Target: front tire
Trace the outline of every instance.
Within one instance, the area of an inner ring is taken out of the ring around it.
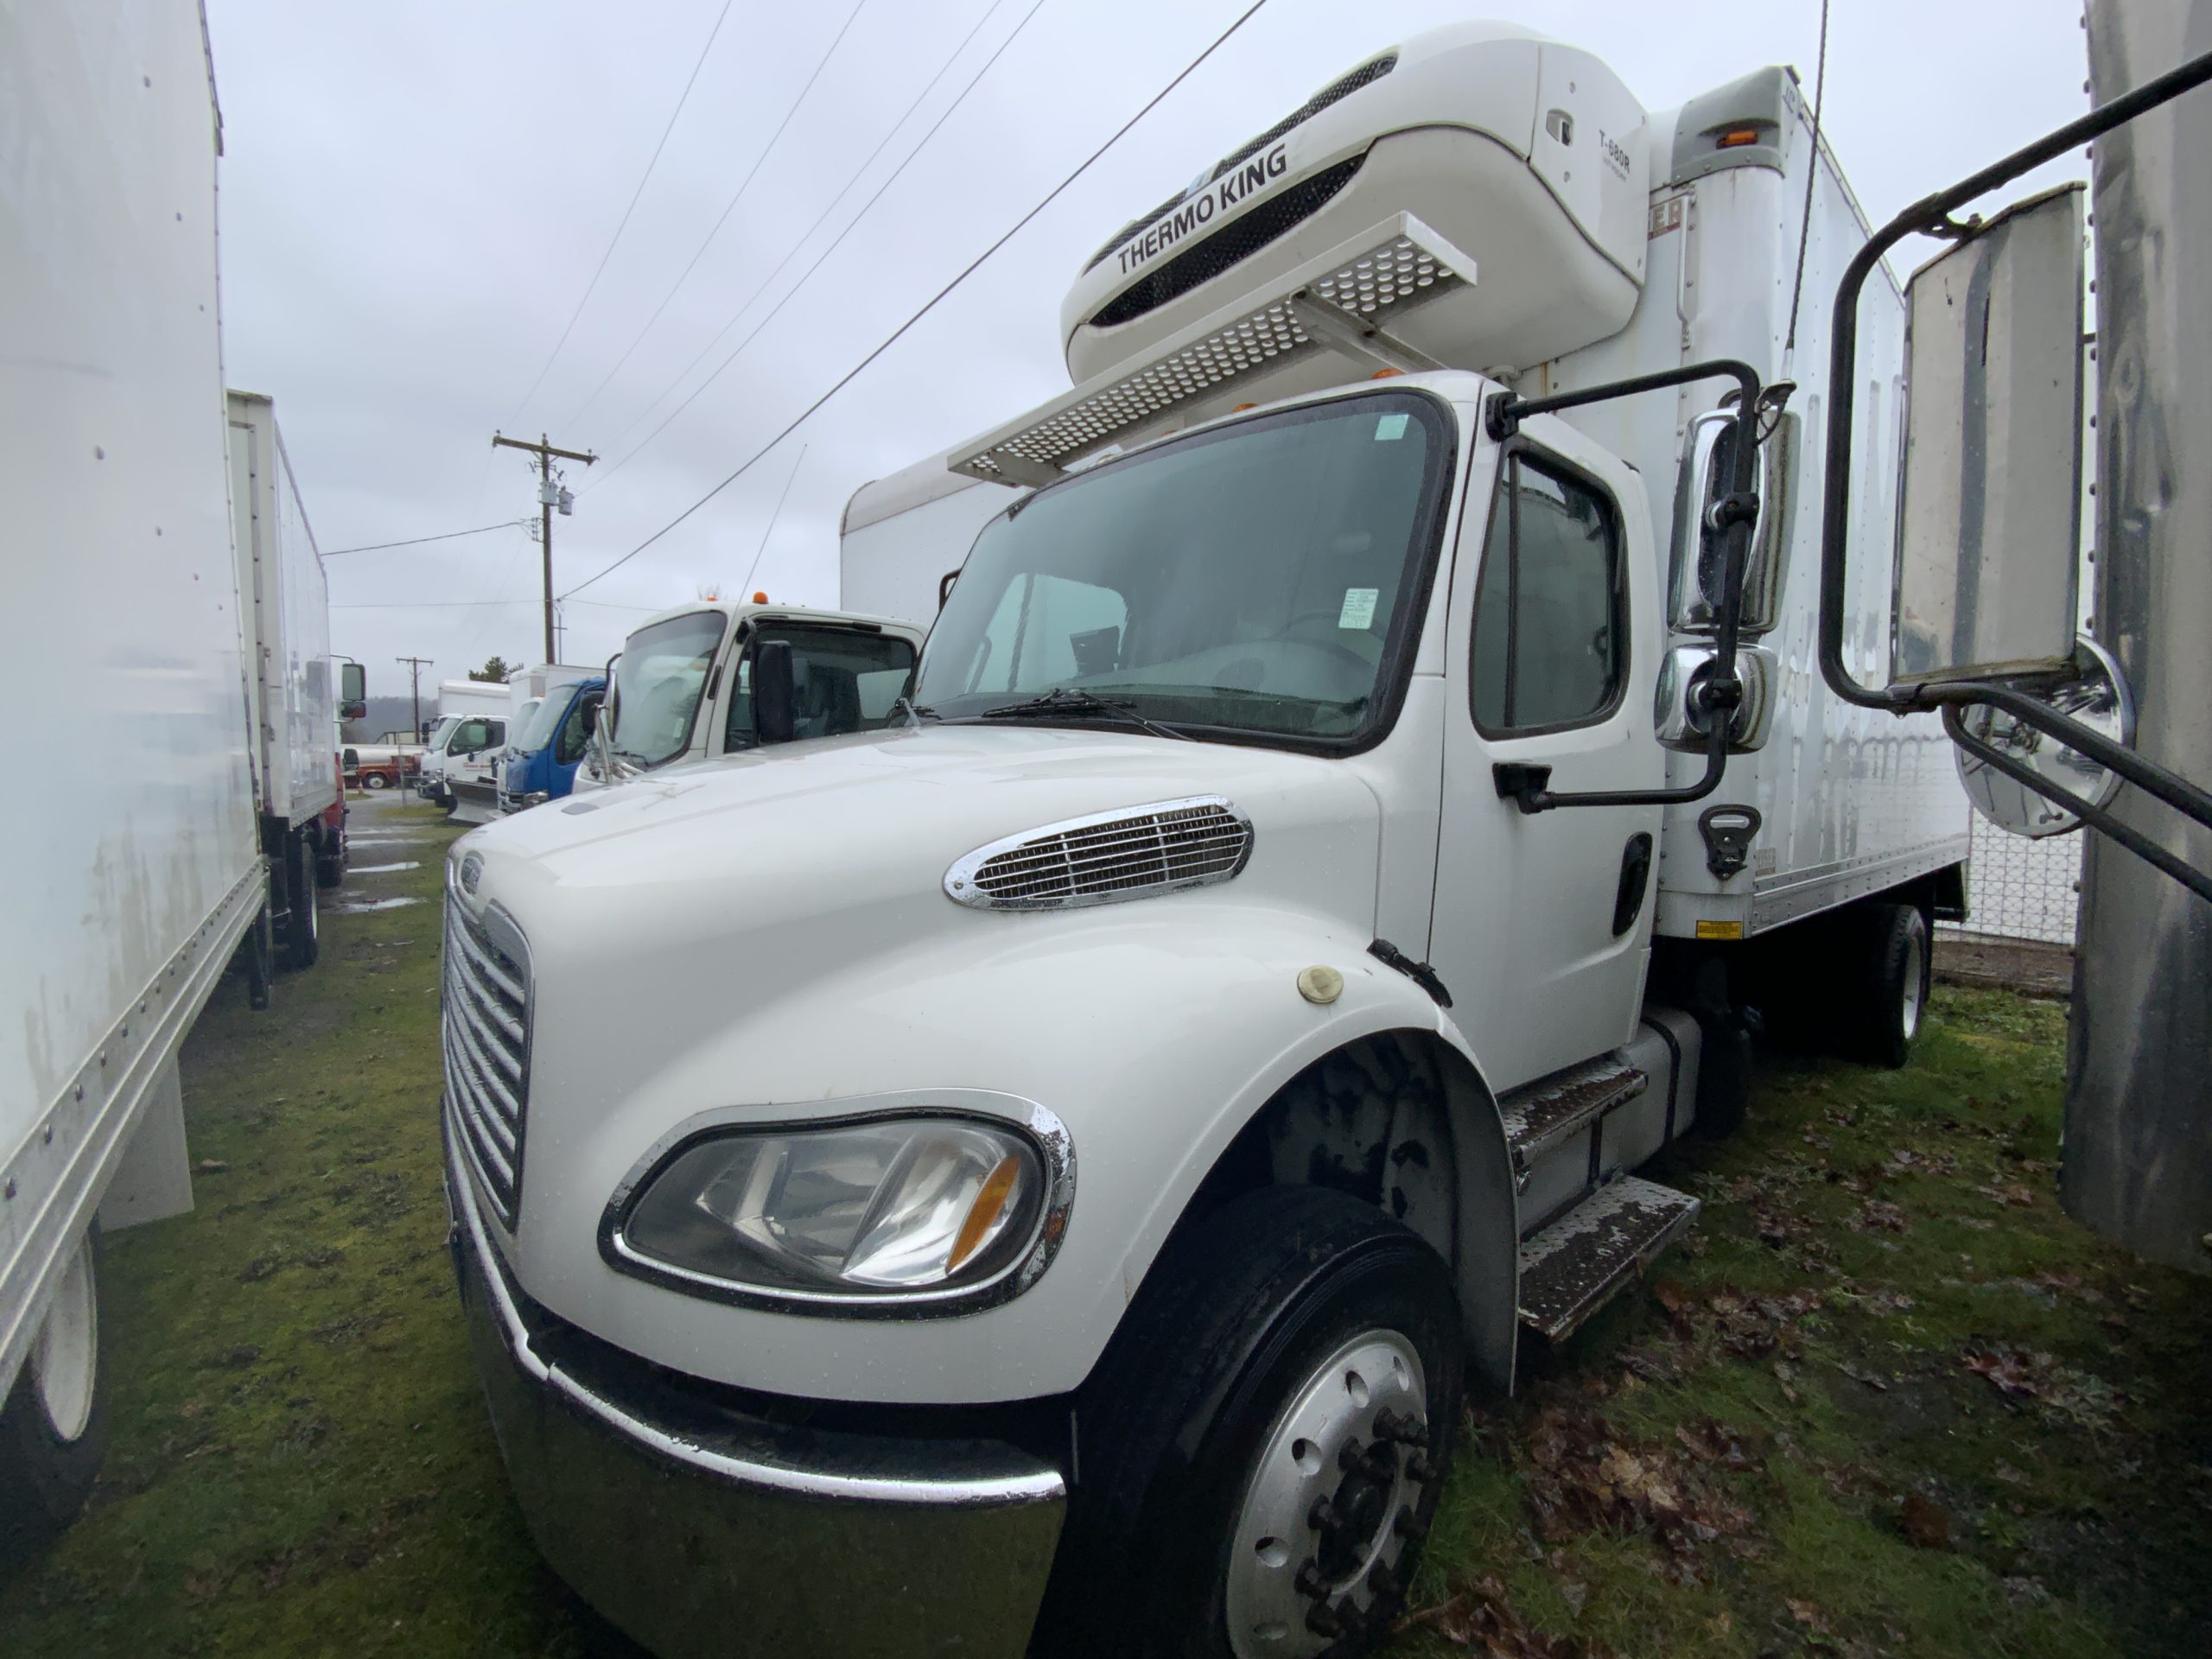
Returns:
[[[1268,1188],[1236,1199],[1170,1243],[1122,1323],[1077,1408],[1082,1468],[1039,1625],[1038,1651],[1166,1659],[1345,1659],[1381,1644],[1399,1612],[1446,1473],[1461,1398],[1461,1348],[1456,1295],[1447,1266],[1425,1241],[1361,1200],[1321,1188]]]
[[[370,791],[381,791],[388,787],[388,780],[385,775],[379,772],[369,772],[363,776],[362,782],[365,788]]]
[[[99,1231],[96,1224],[79,1240],[11,1391],[0,1408],[0,1561],[19,1561],[69,1524],[80,1510],[92,1490],[108,1444],[110,1428],[103,1338],[98,1294]]]

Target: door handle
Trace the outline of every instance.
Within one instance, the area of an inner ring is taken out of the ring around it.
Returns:
[[[1633,926],[1640,912],[1648,887],[1654,842],[1649,832],[1639,832],[1630,838],[1624,848],[1617,890],[1611,931],[1615,938],[1624,935]]]

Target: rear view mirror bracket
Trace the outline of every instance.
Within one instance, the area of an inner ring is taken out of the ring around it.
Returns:
[[[2097,762],[2200,825],[2212,828],[2212,795],[2038,700],[2033,690],[2064,684],[2072,677],[2072,667],[1994,682],[1961,679],[1877,688],[1859,682],[1844,657],[1859,301],[1866,283],[1887,251],[1916,232],[1964,244],[1990,228],[1978,216],[1960,219],[1960,209],[2031,170],[2212,79],[2212,54],[2208,52],[2068,124],[1964,180],[1910,206],[1869,238],[1850,262],[1837,290],[1831,326],[1830,408],[1823,472],[1818,653],[1822,679],[1837,696],[1855,706],[1897,714],[1941,711],[1948,734],[1962,751],[2062,806],[2203,898],[2212,901],[2212,878],[2183,862],[2104,810],[2002,753],[1967,731],[1962,712],[1975,704],[1991,705]]]

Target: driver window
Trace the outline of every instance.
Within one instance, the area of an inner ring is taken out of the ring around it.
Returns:
[[[1610,498],[1595,487],[1520,448],[1507,454],[1493,506],[1476,601],[1471,686],[1472,715],[1479,728],[1490,734],[1554,730],[1600,721],[1617,705],[1625,666],[1624,580],[1618,516]]]
[[[487,723],[480,718],[464,721],[456,728],[453,737],[447,747],[449,753],[470,753],[486,747],[489,741]]]

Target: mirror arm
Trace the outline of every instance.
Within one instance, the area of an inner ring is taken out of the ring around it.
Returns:
[[[1525,768],[1494,768],[1500,797],[1513,799],[1524,815],[1560,808],[1687,804],[1704,798],[1718,789],[1726,770],[1734,711],[1742,701],[1742,683],[1736,671],[1744,575],[1758,509],[1759,426],[1762,385],[1756,371],[1740,359],[1710,360],[1536,399],[1524,399],[1510,391],[1493,394],[1484,403],[1484,425],[1491,438],[1502,442],[1516,435],[1523,418],[1711,378],[1729,378],[1738,382],[1732,487],[1713,507],[1713,526],[1724,537],[1723,589],[1714,666],[1703,688],[1703,705],[1718,715],[1707,733],[1707,770],[1698,780],[1685,786],[1648,791],[1551,791]]]
[[[2035,793],[2054,802],[2206,900],[2212,901],[2212,877],[2199,872],[2110,813],[2046,779],[1968,732],[1961,713],[1969,700],[1961,699],[1944,703],[1941,714],[1947,734],[1962,750]],[[2026,713],[2005,703],[2006,711]],[[2086,730],[2060,716],[2064,724]],[[2050,712],[2022,698],[2042,713]]]
[[[1864,284],[1888,249],[1916,232],[1961,242],[1978,232],[1976,223],[1955,219],[1957,209],[2041,165],[2212,79],[2212,53],[2207,53],[2041,138],[1966,179],[1910,206],[1872,236],[1851,260],[1838,289],[1831,324],[1830,399],[1823,483],[1818,657],[1823,678],[1834,695],[1854,705],[1902,714],[1943,706],[1941,696],[1926,688],[1893,690],[1864,685],[1853,676],[1843,658],[1847,537],[1853,428],[1858,303]]]
[[[1930,705],[1942,709],[1948,730],[1954,713],[1980,702],[1995,707],[2062,744],[2088,756],[2202,827],[2212,828],[2212,794],[2042,702],[2010,688],[1970,683],[1920,687],[1919,695]],[[1986,759],[1978,741],[1973,745],[1961,744],[1979,757]],[[2101,824],[2103,815],[2079,814],[2087,821]],[[2018,776],[2010,766],[2001,766],[2008,776]]]

